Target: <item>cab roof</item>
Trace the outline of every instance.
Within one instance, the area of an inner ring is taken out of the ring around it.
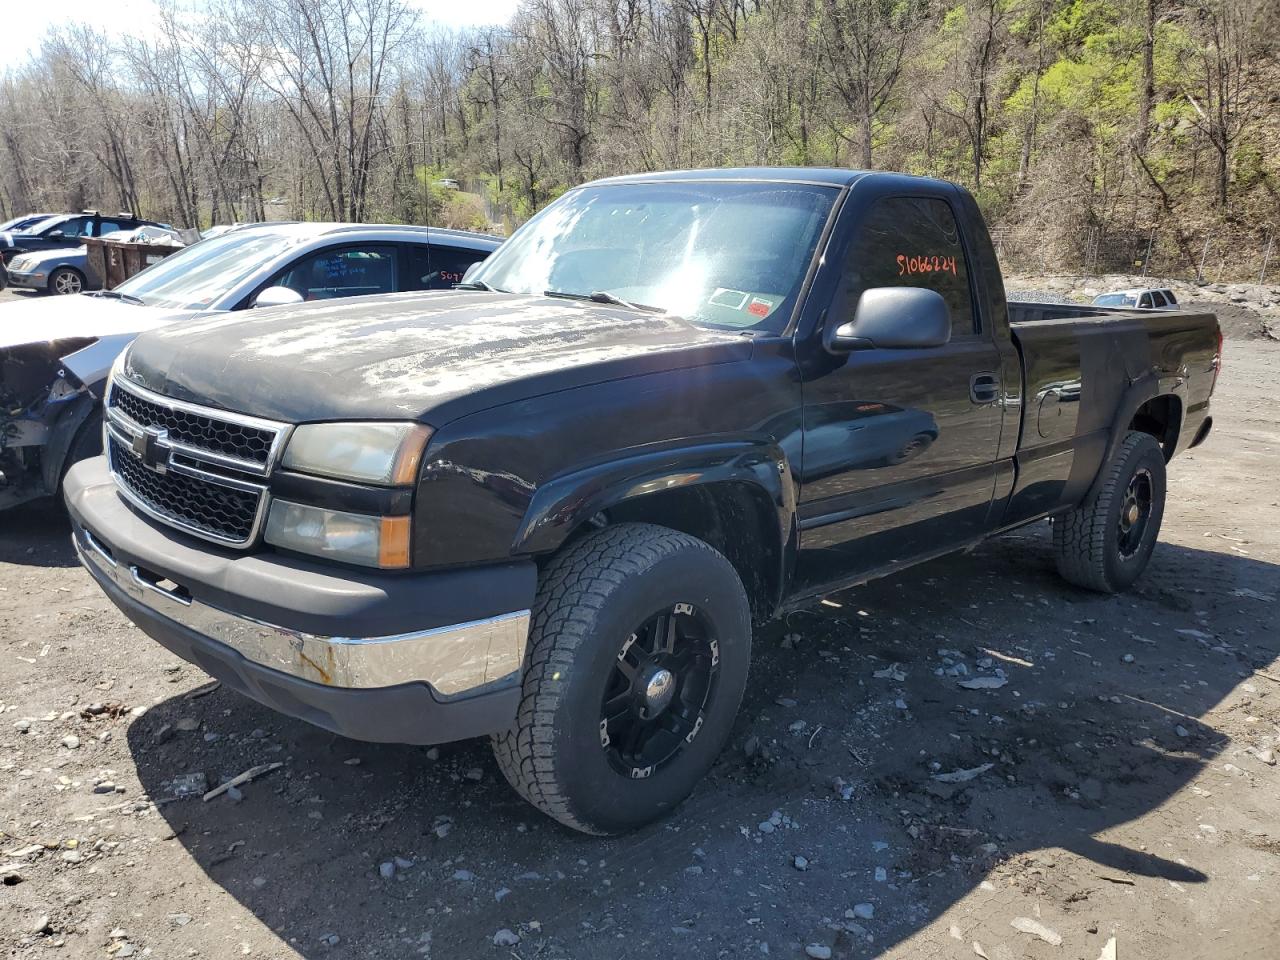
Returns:
[[[252,231],[268,232],[296,240],[307,240],[324,236],[342,234],[368,235],[373,234],[404,234],[428,241],[455,241],[468,243],[473,246],[495,248],[503,242],[503,238],[483,233],[407,224],[352,223],[342,222],[263,221],[234,226],[230,229],[238,233]]]
[[[934,183],[946,182],[935,179],[885,171],[872,171],[825,167],[741,167],[660,171],[624,175],[592,181],[589,185],[632,183],[708,181],[776,182],[846,187],[864,179],[889,179],[923,181]]]

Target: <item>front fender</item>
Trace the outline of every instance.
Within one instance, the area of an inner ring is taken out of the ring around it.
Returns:
[[[657,450],[586,467],[559,476],[542,485],[533,496],[512,545],[515,555],[555,551],[576,529],[600,513],[627,502],[677,488],[726,483],[745,484],[754,489],[770,503],[779,544],[787,544],[795,525],[796,497],[786,456],[777,444],[763,440],[732,439],[679,448]]]
[[[101,410],[101,400],[89,392],[81,392],[68,402],[50,428],[47,440],[41,455],[41,479],[45,491],[51,495],[57,492],[67,465],[66,461],[68,453],[81,427]]]

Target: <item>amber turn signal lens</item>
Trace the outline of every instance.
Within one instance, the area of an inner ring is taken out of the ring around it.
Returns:
[[[392,484],[397,485],[408,485],[416,482],[418,471],[426,445],[434,431],[429,426],[418,424],[409,431],[399,445],[392,473]]]
[[[410,542],[411,520],[409,516],[381,517],[379,545],[379,566],[385,568],[401,568],[408,567],[410,562]]]

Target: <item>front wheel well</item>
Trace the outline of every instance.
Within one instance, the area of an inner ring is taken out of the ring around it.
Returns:
[[[1159,442],[1166,462],[1171,459],[1176,448],[1182,422],[1182,404],[1178,397],[1166,394],[1152,398],[1141,405],[1134,414],[1127,429],[1149,434]]]
[[[671,528],[706,542],[723,555],[735,569],[749,598],[754,619],[761,622],[767,621],[778,607],[782,575],[781,567],[783,546],[776,506],[764,491],[748,483],[736,481],[721,481],[715,483],[665,490],[629,499],[608,508],[583,527],[588,532],[601,526],[624,522],[643,522]]]

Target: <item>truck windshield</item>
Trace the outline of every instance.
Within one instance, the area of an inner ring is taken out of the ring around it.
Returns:
[[[1094,305],[1113,306],[1137,306],[1137,300],[1136,296],[1121,293],[1107,294],[1097,296],[1093,301]]]
[[[116,291],[142,301],[145,305],[176,309],[205,309],[276,258],[297,240],[280,232],[255,229],[225,233],[196,243],[163,259],[117,286]]]
[[[839,188],[789,183],[708,181],[632,183],[589,186],[568,193],[529,222],[487,260],[473,278],[496,290],[526,294],[556,294],[617,300],[676,314],[697,325],[717,328],[779,332],[785,329],[811,260],[838,193]]]

